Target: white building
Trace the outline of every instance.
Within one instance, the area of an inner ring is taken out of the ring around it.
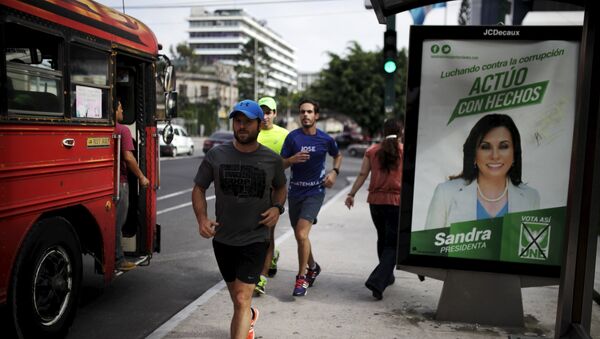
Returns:
[[[217,99],[219,103],[219,110],[225,112],[231,109],[238,99],[238,88],[235,73],[232,65],[227,65],[220,62],[216,62],[211,65],[204,66],[197,72],[192,73],[182,72],[177,72],[177,82],[179,94],[188,98],[189,102],[193,104],[200,103],[205,103],[213,99]],[[221,118],[227,118],[226,116]]]
[[[303,91],[307,89],[311,84],[320,79],[320,72],[299,72],[298,77],[298,85],[297,87],[298,91]]]
[[[295,62],[295,50],[277,34],[267,27],[265,22],[258,21],[240,9],[217,10],[210,12],[201,7],[193,7],[189,18],[188,41],[189,46],[194,50],[195,54],[202,56],[204,60],[211,62],[219,60],[233,64],[237,62],[235,57],[241,52],[243,47],[250,39],[254,38],[264,45],[271,59],[268,69],[263,71],[268,76],[265,80],[265,87],[258,92],[270,95],[275,95],[275,90],[284,87],[294,91],[297,85],[297,72]]]

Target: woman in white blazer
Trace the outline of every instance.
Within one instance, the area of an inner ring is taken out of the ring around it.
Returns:
[[[521,177],[522,167],[520,134],[512,119],[508,115],[500,114],[489,114],[480,119],[472,129],[463,146],[463,170],[461,174],[450,177],[449,181],[439,184],[436,188],[428,212],[425,229],[431,229],[447,227],[456,222],[485,219],[503,216],[507,213],[539,209],[540,203],[540,197],[537,191],[523,183]]]

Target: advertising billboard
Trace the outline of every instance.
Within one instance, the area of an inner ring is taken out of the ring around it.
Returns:
[[[581,28],[575,27],[460,26],[456,27],[412,26],[410,34],[404,169],[398,261],[399,265],[409,265],[528,274],[533,275],[558,276],[563,255],[567,200],[575,110],[576,79]]]

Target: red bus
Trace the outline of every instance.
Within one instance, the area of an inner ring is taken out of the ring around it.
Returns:
[[[0,61],[0,306],[8,310],[9,324],[19,337],[41,338],[65,335],[75,315],[82,279],[82,254],[93,258],[96,273],[101,274],[107,284],[120,272],[115,271],[116,213],[119,185],[120,139],[116,138],[114,102],[119,97],[124,111],[124,124],[129,128],[134,139],[135,154],[140,168],[150,182],[149,189],[140,189],[135,177],[129,178],[129,203],[128,218],[123,230],[123,247],[126,254],[145,265],[160,248],[160,226],[156,224],[156,192],[159,182],[159,162],[157,120],[166,120],[174,115],[175,100],[173,67],[160,60],[155,36],[142,22],[90,0],[1,0],[0,5],[0,47],[4,55]],[[167,111],[158,116],[157,104],[169,103]],[[161,99],[157,101],[157,80],[164,84]]]

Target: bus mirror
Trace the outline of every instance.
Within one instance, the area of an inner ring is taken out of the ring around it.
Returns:
[[[166,66],[164,78],[165,79],[164,84],[166,93],[167,92],[172,92],[176,90],[175,85],[176,87],[175,78],[175,70],[173,65],[170,65]]]
[[[168,92],[166,95],[165,109],[166,113],[166,117],[169,119],[177,117],[177,92]]]
[[[173,127],[169,122],[164,128],[162,132],[162,136],[163,140],[167,145],[171,143],[173,139],[174,135],[174,131]]]

